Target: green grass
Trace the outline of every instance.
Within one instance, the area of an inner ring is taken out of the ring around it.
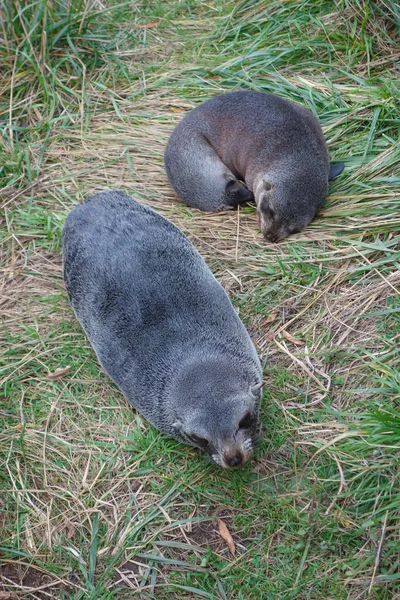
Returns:
[[[1,1],[0,6],[0,171],[1,197],[0,238],[2,246],[0,399],[0,592],[14,592],[20,597],[105,600],[112,598],[246,600],[394,599],[400,594],[399,466],[400,228],[400,98],[398,78],[400,10],[392,0],[370,2],[309,0],[239,2],[211,1],[92,2],[83,0]],[[125,189],[175,222],[197,246],[230,295],[253,338],[265,367],[265,391],[260,415],[265,433],[254,460],[236,473],[223,471],[197,452],[158,433],[133,411],[101,369],[70,308],[62,282],[60,246],[62,227],[68,210],[90,193],[106,187]],[[331,183],[329,198],[320,216],[302,233],[276,246],[267,245],[257,232],[254,208],[218,215],[204,215],[178,203],[168,184],[161,160],[169,133],[187,109],[218,93],[238,88],[268,91],[301,102],[319,116],[333,159],[345,161],[346,171]],[[218,534],[217,516],[224,518],[238,547],[233,559]],[[48,374],[70,365],[70,371],[59,381],[48,380]],[[304,343],[297,346],[287,338],[287,332]]]

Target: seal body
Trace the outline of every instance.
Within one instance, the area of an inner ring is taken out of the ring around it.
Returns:
[[[193,207],[206,211],[217,211],[235,207],[244,202],[255,200],[260,228],[268,241],[279,241],[291,233],[301,230],[312,220],[327,196],[330,167],[328,151],[321,127],[313,114],[298,104],[270,94],[250,91],[238,91],[217,96],[201,104],[185,116],[172,133],[167,145],[164,158],[168,177],[173,188],[183,201]]]
[[[259,359],[249,336],[226,294],[194,247],[172,223],[122,192],[109,191],[96,194],[72,210],[67,219],[63,232],[63,260],[65,284],[74,310],[102,366],[131,404],[159,430],[179,440],[207,450],[217,463],[225,467],[238,466],[248,458],[252,449],[252,431],[257,419],[262,380],[262,372]]]

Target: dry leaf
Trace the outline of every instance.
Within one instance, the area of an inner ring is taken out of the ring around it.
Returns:
[[[271,331],[267,334],[266,334],[264,338],[266,342],[272,342],[274,339],[278,331],[279,330],[275,328],[275,329]]]
[[[286,330],[282,329],[281,332],[284,337],[289,341],[295,344],[296,345],[300,346],[305,344],[305,342],[293,336],[288,332]]]
[[[1,592],[0,590],[0,600],[18,600],[18,595],[12,592]]]
[[[235,545],[232,537],[225,523],[222,519],[218,518],[218,521],[219,533],[221,537],[226,543],[231,554],[233,557],[235,554]]]
[[[159,20],[157,21],[155,21],[149,22],[145,24],[140,24],[136,26],[139,28],[149,28],[157,26],[161,21]]]
[[[266,325],[275,321],[278,316],[278,312],[271,312],[263,322],[263,325]]]
[[[57,368],[54,372],[47,375],[47,379],[51,381],[55,381],[60,379],[69,373],[71,366],[67,366],[63,368]]]

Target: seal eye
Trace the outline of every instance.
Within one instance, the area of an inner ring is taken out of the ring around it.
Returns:
[[[206,439],[198,436],[194,434],[193,433],[190,437],[195,444],[200,447],[205,448],[209,445],[209,441]]]
[[[272,220],[274,220],[276,213],[268,204],[266,207],[262,206],[262,213],[267,217]]]
[[[255,422],[254,416],[249,412],[245,414],[245,415],[241,420],[239,424],[239,429],[246,429],[251,428],[254,424],[254,420]]]

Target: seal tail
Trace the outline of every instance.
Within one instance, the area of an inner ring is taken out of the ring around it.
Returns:
[[[331,180],[337,176],[342,172],[344,168],[344,163],[342,162],[338,162],[340,163],[334,163],[330,165],[330,169],[328,178],[329,182]]]

